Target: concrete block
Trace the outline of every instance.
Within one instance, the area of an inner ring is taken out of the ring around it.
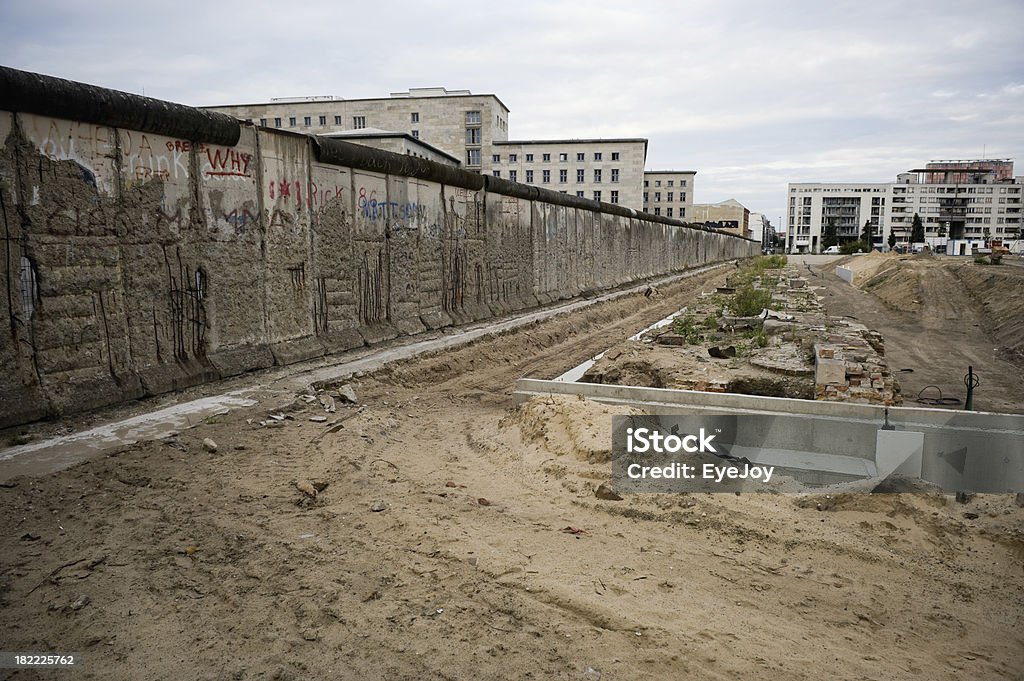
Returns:
[[[207,356],[209,361],[222,377],[236,376],[244,372],[273,366],[275,361],[274,355],[266,344],[241,346],[220,350]]]
[[[880,477],[886,477],[894,473],[910,477],[920,478],[922,474],[922,466],[925,436],[923,432],[879,430],[876,435],[875,458],[876,468]]]
[[[275,359],[275,364],[285,365],[322,356],[326,353],[323,346],[316,337],[304,337],[271,344],[270,349]]]
[[[820,358],[816,361],[815,372],[815,383],[824,385],[835,384],[846,384],[846,370],[845,361],[832,359]]]

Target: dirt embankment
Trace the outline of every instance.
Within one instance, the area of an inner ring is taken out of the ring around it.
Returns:
[[[982,325],[999,345],[1013,353],[1018,361],[1024,364],[1024,265],[983,265],[971,262],[954,265],[950,269],[969,294],[983,308]]]
[[[964,377],[971,365],[982,380],[974,395],[974,409],[1018,413],[1024,410],[1024,387],[1018,377],[1024,372],[1022,353],[1024,335],[1024,266],[1018,258],[1004,258],[1002,265],[976,264],[972,259],[948,256],[874,254],[843,259],[857,274],[857,286],[851,287],[834,275],[834,262],[821,267],[825,308],[832,316],[849,316],[883,334],[889,367],[898,375],[904,397],[912,404],[917,398],[943,397],[960,401],[949,408],[962,408],[966,397]]]

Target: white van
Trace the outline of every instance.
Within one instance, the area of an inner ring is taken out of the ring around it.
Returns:
[[[840,250],[838,245],[833,245],[822,251],[822,254],[835,255],[839,254]]]

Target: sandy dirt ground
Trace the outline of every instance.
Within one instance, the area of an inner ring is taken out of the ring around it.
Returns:
[[[0,672],[10,678],[195,679],[1015,679],[1024,675],[1024,512],[1010,496],[980,495],[963,505],[938,494],[826,496],[637,495],[618,501],[598,499],[593,490],[610,475],[607,438],[612,409],[582,400],[540,399],[516,407],[511,395],[515,380],[525,375],[550,378],[686,304],[689,297],[722,281],[718,273],[665,288],[661,299],[631,296],[441,355],[410,360],[353,383],[359,402],[330,413],[298,397],[288,409],[253,408],[234,411],[164,441],[138,444],[45,478],[19,478],[0,486],[0,650],[80,651],[85,657],[80,671]]]
[[[843,259],[857,271],[856,287],[849,286],[833,275],[836,262],[815,267],[825,288],[823,304],[832,316],[848,316],[883,333],[889,367],[898,376],[906,406],[917,406],[915,400],[924,389],[923,397],[939,395],[934,386],[944,395],[966,400],[965,376],[972,365],[982,381],[974,394],[974,410],[1024,414],[1024,296],[1024,268],[1016,264],[1017,258],[1007,258],[1004,266],[979,265],[966,258],[921,256],[901,257],[874,254]]]

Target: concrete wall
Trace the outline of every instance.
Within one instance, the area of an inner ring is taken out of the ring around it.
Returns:
[[[97,407],[278,364],[294,362],[432,328],[482,319],[710,262],[756,254],[757,243],[698,230],[612,206],[510,183],[414,158],[336,141],[242,125],[185,107],[142,115],[134,128],[107,126],[113,100],[122,108],[163,105],[152,100],[29,74],[0,68],[0,100],[16,111],[0,111],[0,217],[4,237],[0,273],[7,330],[0,341],[0,426]],[[172,134],[176,119],[189,131],[188,139]],[[74,109],[78,119],[60,118],[59,112]]]

